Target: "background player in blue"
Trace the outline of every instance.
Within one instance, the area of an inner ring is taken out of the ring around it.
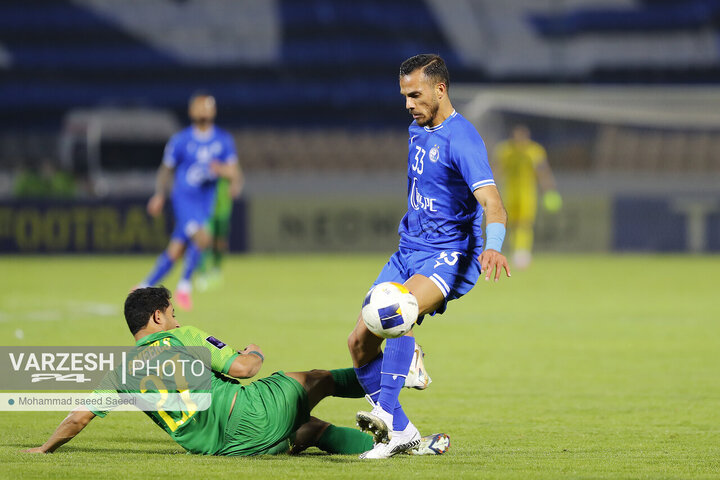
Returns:
[[[419,316],[443,313],[449,301],[468,293],[483,271],[486,280],[499,280],[502,268],[510,276],[507,260],[501,253],[507,216],[489,166],[485,146],[475,127],[454,110],[448,96],[449,76],[444,62],[438,55],[416,55],[401,64],[399,80],[401,93],[405,98],[407,109],[414,119],[409,128],[408,180],[408,210],[399,227],[400,241],[399,248],[382,270],[375,283],[390,281],[402,283],[416,296],[419,306]],[[406,336],[387,340],[384,352],[380,351],[383,339],[373,336],[360,318],[347,341],[358,379],[374,405],[372,412],[357,412],[358,426],[375,434],[376,443],[373,449],[362,454],[361,458],[386,458],[408,450],[417,445],[421,437],[416,427],[409,421],[398,401],[399,392],[405,383],[416,348],[412,332]],[[483,250],[482,227],[483,214],[486,218],[487,243]]]
[[[167,144],[162,163],[157,175],[156,192],[149,200],[147,208],[150,215],[156,216],[161,213],[172,185],[172,201],[175,219],[175,226],[168,248],[159,256],[155,266],[146,279],[138,287],[157,285],[170,270],[176,260],[186,253],[184,269],[175,294],[177,305],[186,310],[191,309],[191,277],[201,257],[202,251],[210,245],[211,238],[206,225],[211,216],[215,200],[217,178],[222,177],[230,179],[230,190],[235,198],[241,190],[241,177],[234,143],[230,134],[215,126],[216,107],[215,98],[207,94],[196,94],[189,101],[189,115],[192,125],[175,134]]]

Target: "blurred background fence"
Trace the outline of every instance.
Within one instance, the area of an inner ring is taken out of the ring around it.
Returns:
[[[0,250],[7,252],[157,252],[167,239],[167,215],[156,224],[141,213],[168,137],[186,123],[187,98],[198,89],[214,93],[218,103],[218,124],[233,132],[248,186],[234,213],[232,246],[235,251],[327,251],[390,250],[397,244],[396,228],[406,203],[407,114],[396,81],[401,60],[420,52],[439,53],[448,62],[454,106],[477,126],[490,151],[515,123],[526,123],[546,150],[566,203],[560,214],[539,216],[536,249],[555,251],[720,251],[720,2],[713,0],[397,0],[393,1],[265,0],[7,0],[0,3]]]

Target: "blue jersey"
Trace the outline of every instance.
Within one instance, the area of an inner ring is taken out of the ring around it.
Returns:
[[[400,246],[422,251],[455,250],[479,254],[482,248],[482,231],[481,226],[483,210],[473,195],[475,189],[495,184],[484,143],[474,126],[457,112],[453,112],[443,123],[434,127],[419,127],[415,121],[409,127],[408,182],[408,211],[399,225]]]
[[[214,199],[217,176],[210,171],[210,163],[214,161],[229,163],[237,162],[236,150],[231,135],[218,127],[212,127],[208,132],[201,132],[190,125],[173,136],[166,145],[163,161],[164,165],[175,169],[175,177],[172,196],[175,203],[196,202],[210,202]]]

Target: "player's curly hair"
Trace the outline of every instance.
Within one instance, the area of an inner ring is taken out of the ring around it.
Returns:
[[[443,59],[438,54],[420,54],[409,58],[402,63],[400,67],[400,77],[410,74],[416,70],[422,68],[425,75],[435,83],[444,83],[449,91],[450,86],[449,73],[446,65]]]
[[[132,334],[135,334],[148,324],[150,317],[157,310],[165,311],[170,305],[171,292],[163,286],[155,287],[139,288],[131,292],[127,297],[124,306],[124,315],[129,328]]]

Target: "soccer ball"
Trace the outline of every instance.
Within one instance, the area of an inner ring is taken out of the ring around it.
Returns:
[[[403,285],[393,282],[383,282],[373,287],[367,294],[363,302],[362,311],[362,317],[365,324],[372,333],[383,338],[394,338],[402,336],[411,330],[418,317],[418,304],[414,295]]]

